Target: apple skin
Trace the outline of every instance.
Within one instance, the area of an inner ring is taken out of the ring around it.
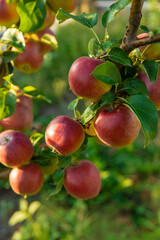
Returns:
[[[52,10],[47,4],[46,6],[46,18],[44,22],[40,28],[39,27],[38,31],[41,31],[48,27],[52,26],[53,22],[54,24],[55,19],[55,15],[56,15],[54,11],[52,11]]]
[[[153,102],[156,107],[157,110],[160,110],[160,67],[159,69],[158,76],[156,82],[152,83],[150,81],[147,75],[144,71],[141,71],[137,77],[138,78],[143,82],[144,82],[147,88],[149,95],[150,100]]]
[[[7,4],[6,0],[0,0],[0,26],[4,26],[9,27],[13,24],[17,23],[19,19],[19,16],[16,9],[17,5],[17,3],[16,2],[8,3]]]
[[[12,169],[10,173],[9,178],[10,185],[13,191],[18,194],[23,195],[33,195],[39,192],[43,184],[44,180],[44,174],[41,168],[38,164],[34,163],[30,163],[30,164],[17,168]]]
[[[67,168],[66,167],[65,174],[64,183],[64,187],[68,194],[76,198],[81,199],[88,199],[96,197],[99,193],[101,186],[101,180],[99,172],[96,166],[91,162],[87,160],[81,160],[78,164],[77,166],[71,166]]]
[[[62,9],[67,12],[71,12],[76,8],[77,4],[77,0],[47,0],[47,1],[53,10],[53,11],[58,12],[56,11],[60,8],[64,8]]]
[[[104,110],[100,110],[96,117],[95,122],[95,130],[98,137],[103,143],[111,147],[124,147],[132,143],[135,139],[140,131],[141,125],[136,115],[127,107],[121,104],[116,108],[112,111]]]
[[[18,167],[25,164],[29,162],[33,154],[33,146],[29,138],[23,133],[18,131],[12,130],[7,130],[0,133],[0,162],[4,165],[11,168]]]
[[[23,95],[17,97],[15,110],[13,114],[10,116],[1,120],[0,121],[0,125],[3,129],[7,130],[8,129],[12,129],[22,131],[27,131],[31,126],[33,122],[33,109],[32,111],[33,106],[32,99]]]
[[[41,51],[40,47],[38,43],[30,39],[26,39],[25,42],[25,49],[24,53],[19,53],[14,60],[14,64],[18,71],[19,70],[21,72],[28,73],[26,74],[32,73],[38,70],[42,66],[43,62],[43,54]]]
[[[39,41],[39,45],[43,54],[45,54],[53,50],[54,49],[50,46],[44,43],[40,42]],[[45,28],[43,31],[37,32],[37,35],[39,39],[43,37],[43,35],[47,34],[51,35],[55,37],[55,36],[54,32],[50,29],[49,28]]]
[[[83,128],[80,123],[79,123],[72,119],[66,116],[58,116],[51,121],[47,127],[45,134],[45,141],[48,147],[53,148],[59,153],[59,154],[64,156],[69,155],[75,152],[79,149],[83,142],[85,137],[85,134]]]
[[[99,99],[100,99],[100,97],[111,89],[111,85],[106,84],[100,81],[90,74],[92,73],[97,66],[105,62],[105,61],[99,59],[95,59],[88,57],[84,56],[79,58],[72,64],[72,65],[69,71],[69,76],[68,76],[70,88],[71,88],[72,92],[79,96],[89,100],[95,101]]]

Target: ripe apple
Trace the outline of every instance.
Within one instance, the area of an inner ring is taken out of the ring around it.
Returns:
[[[62,9],[67,12],[72,12],[75,8],[77,5],[77,0],[47,0],[47,1],[53,10],[53,11],[58,12],[56,11],[60,8],[64,8]]]
[[[72,65],[69,71],[69,76],[68,76],[70,88],[76,95],[84,98],[90,100],[95,101],[99,99],[100,97],[111,89],[111,85],[106,84],[100,81],[90,74],[92,73],[97,66],[105,62],[105,61],[99,59],[95,59],[88,57],[83,56],[77,59]]]
[[[16,57],[14,61],[14,64],[18,71],[19,70],[20,72],[29,73],[27,74],[32,73],[36,71],[42,66],[43,62],[43,53],[42,53],[39,45],[38,42],[36,42],[30,39],[26,39],[25,42],[25,49],[24,53],[19,53]]]
[[[18,167],[29,162],[33,154],[33,146],[29,138],[23,133],[18,131],[12,130],[7,130],[0,133],[0,162],[4,165],[11,168],[16,167]]]
[[[99,193],[101,186],[101,180],[99,172],[96,166],[91,162],[87,160],[82,160],[74,166],[68,166],[70,167],[66,168],[65,173],[64,186],[67,192],[67,193],[76,198],[81,199],[87,199],[96,197]]]
[[[45,134],[45,141],[48,147],[54,148],[58,153],[64,156],[69,155],[75,152],[79,149],[83,142],[85,137],[85,134],[83,128],[80,123],[66,116],[58,116],[51,121],[47,127]]]
[[[43,37],[45,34],[48,34],[55,37],[55,35],[51,29],[47,28],[44,29],[44,30],[37,32],[37,35],[39,39]],[[44,54],[48,53],[48,52],[52,51],[53,48],[50,46],[44,43],[40,42],[39,41],[39,45],[41,49],[41,50],[43,53]]]
[[[34,163],[30,163],[30,164],[17,168],[12,169],[10,173],[9,178],[10,185],[13,191],[18,194],[23,195],[31,195],[35,194],[40,191],[44,181],[44,174],[41,168],[38,164]]]
[[[31,126],[33,122],[32,99],[23,95],[21,95],[17,97],[15,110],[13,114],[10,116],[1,120],[0,121],[0,127],[1,125],[4,130],[11,129],[22,131],[27,131]]]
[[[157,109],[158,110],[160,110],[160,70],[159,68],[158,76],[156,81],[157,82],[151,83],[147,75],[144,71],[141,71],[137,77],[138,78],[145,83],[146,86],[148,91],[150,100],[153,102]]]
[[[38,30],[39,31],[41,31],[48,27],[49,27],[54,23],[55,19],[55,12],[53,11],[52,10],[47,4],[46,6],[46,18],[43,24]]]
[[[12,3],[7,3],[7,1],[5,0],[0,0],[0,26],[4,26],[9,27],[13,24],[17,23],[19,19],[19,16],[16,9],[17,8],[17,4],[16,1],[10,2]]]
[[[111,147],[124,147],[132,143],[135,139],[140,131],[141,125],[136,115],[127,107],[121,104],[113,110],[112,111],[104,110],[100,110],[96,117],[95,122],[95,130],[98,137],[103,143]]]

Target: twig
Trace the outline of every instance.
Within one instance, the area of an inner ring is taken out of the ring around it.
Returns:
[[[135,39],[134,42],[133,40],[129,47],[131,52],[132,50],[141,46],[147,45],[149,44],[156,43],[160,42],[160,34],[158,34],[152,37],[147,37],[139,39]]]

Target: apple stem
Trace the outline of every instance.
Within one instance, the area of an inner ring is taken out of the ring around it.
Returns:
[[[92,29],[94,28],[90,28],[93,33],[95,36],[99,44],[101,43],[98,36],[94,30]]]

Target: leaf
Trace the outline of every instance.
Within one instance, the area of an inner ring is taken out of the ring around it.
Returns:
[[[136,78],[129,78],[124,81],[124,86],[123,90],[127,92],[128,94],[133,95],[143,95],[147,96],[149,95],[148,92],[146,85],[140,80]]]
[[[149,78],[152,83],[154,83],[157,79],[157,77],[159,69],[159,64],[156,62],[152,60],[145,60],[144,62],[143,60],[142,67],[144,71],[145,71]]]
[[[38,91],[37,90],[35,87],[31,86],[27,86],[23,88],[23,92],[26,93]]]
[[[60,183],[58,183],[54,189],[53,189],[51,194],[46,198],[48,199],[54,197],[56,196],[54,195],[56,195],[61,191],[63,184],[61,181]],[[60,200],[58,198],[55,200]],[[57,195],[57,197],[58,197],[58,196]]]
[[[107,28],[109,23],[113,20],[120,10],[124,9],[131,1],[132,0],[120,0],[116,2],[111,5],[107,11],[103,14],[102,19],[102,23],[105,28]]]
[[[17,97],[14,92],[11,91],[13,90],[11,90],[7,92],[5,100],[5,105],[4,116],[5,118],[10,116],[14,113],[16,104]]]
[[[124,51],[124,50],[121,49],[117,47],[113,48],[112,48],[108,55],[110,59],[119,63],[123,64],[123,65],[132,67],[132,62],[131,60]]]
[[[68,19],[71,18],[80,23],[90,28],[92,28],[96,25],[98,20],[98,16],[97,13],[88,13],[90,14],[83,13],[79,15],[76,16],[68,13],[66,12],[61,8],[60,8],[57,13],[56,17],[59,21],[59,23],[62,23]]]
[[[68,108],[68,110],[75,110],[76,107],[79,101],[78,97],[77,99],[75,99],[69,103]]]
[[[100,108],[106,105],[107,104],[108,104],[114,101],[115,99],[115,97],[113,93],[109,92],[105,93],[101,98],[100,103],[99,109]]]
[[[89,42],[88,45],[88,53],[89,57],[93,57],[96,56],[97,53],[99,48],[98,43],[96,38],[92,38]]]
[[[31,143],[32,141],[33,146],[36,146],[39,141],[43,138],[43,134],[40,133],[36,133],[34,134],[30,137]]]
[[[18,7],[17,5],[17,10],[19,14],[20,18],[20,25],[19,27],[20,31],[21,31],[25,33],[33,32],[40,28],[44,22],[46,17],[46,11],[45,0],[19,0]]]
[[[22,222],[28,218],[28,217],[27,213],[19,211],[16,211],[16,213],[15,211],[9,220],[8,224],[11,226],[13,226],[17,224]]]
[[[20,199],[19,207],[21,212],[27,212],[28,208],[28,202],[24,199]]]
[[[58,167],[60,168],[64,168],[68,167],[71,161],[71,156],[64,156],[66,157],[62,156],[58,156]]]
[[[115,64],[109,61],[105,61],[107,62],[101,64],[97,66],[93,72],[90,74],[92,75],[98,79],[99,80],[107,84],[112,85],[117,84],[115,83],[120,83],[122,81],[120,73],[118,69]]]
[[[15,28],[10,28],[6,30],[3,35],[1,39],[0,38],[0,43],[5,44],[7,44],[14,47],[20,52],[24,52],[25,47],[25,43],[24,38],[22,32]]]
[[[150,142],[153,138],[154,139],[157,133],[158,129],[158,114],[155,106],[148,98],[143,95],[134,95],[136,96],[132,96],[125,100],[126,103],[124,104],[126,105],[135,113],[139,120],[141,124],[142,128],[145,138],[145,146],[147,146]]]
[[[40,39],[41,42],[48,45],[54,49],[55,50],[59,49],[58,48],[58,43],[56,37],[50,34],[44,34]]]
[[[2,55],[3,55],[3,58],[4,62],[9,63],[7,62],[11,62],[14,58],[15,60],[15,57],[20,53],[16,52],[8,51],[4,51]]]
[[[63,181],[64,177],[64,171],[65,170],[60,169],[56,170],[53,176],[53,180],[55,184],[57,184]]]
[[[146,33],[150,32],[149,31],[148,27],[143,25],[141,25],[140,28],[141,29]]]
[[[83,114],[82,114],[81,118],[81,122],[83,125],[91,120],[96,114],[98,110],[98,104],[96,103],[93,104],[87,107]]]
[[[49,103],[52,103],[52,101],[45,96],[43,95],[38,95],[33,98],[38,99],[45,101]]]
[[[6,92],[2,89],[0,89],[0,119],[4,118],[3,117],[3,114],[5,106],[5,104]]]
[[[34,215],[36,211],[40,208],[41,204],[39,201],[35,201],[33,202],[29,205],[28,212],[30,215]]]

